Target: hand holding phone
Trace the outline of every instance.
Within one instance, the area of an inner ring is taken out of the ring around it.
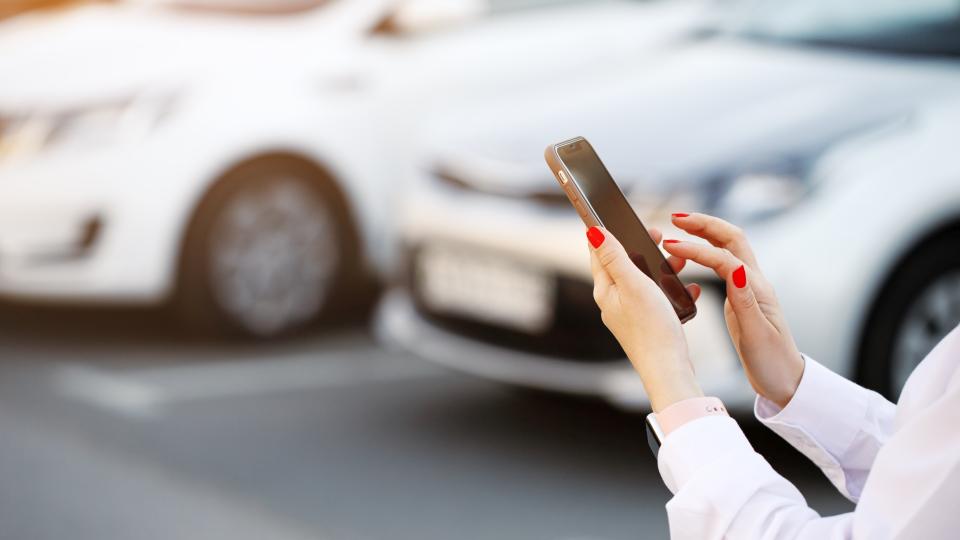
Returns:
[[[675,402],[702,395],[693,371],[681,322],[691,319],[697,313],[693,298],[684,286],[591,147],[582,137],[547,147],[547,161],[570,200],[587,226],[594,280],[594,298],[601,310],[604,323],[618,341],[641,378],[654,411],[659,411]]]
[[[605,167],[590,144],[582,136],[547,147],[545,154],[546,160],[571,203],[588,227],[602,227],[610,231],[622,245],[630,259],[645,274],[661,289],[668,299],[681,322],[686,322],[696,315],[696,307],[693,299],[650,235]]]
[[[587,235],[590,244],[592,272],[594,279],[594,298],[601,311],[603,323],[616,338],[641,378],[654,411],[658,412],[673,403],[702,395],[695,376],[682,326],[671,304],[654,282],[639,271],[621,244],[608,230],[591,226]]]

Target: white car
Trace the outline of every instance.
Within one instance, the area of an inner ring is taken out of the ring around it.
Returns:
[[[171,0],[88,7],[63,13],[18,18],[0,26],[0,284],[0,296],[28,300],[149,304],[175,299],[187,317],[212,328],[268,337],[298,326],[350,295],[355,280],[384,266],[392,254],[391,222],[399,180],[414,163],[408,150],[421,117],[440,106],[552,84],[566,67],[589,71],[656,51],[657,45],[684,31],[702,10],[699,2],[650,3],[634,1],[573,2],[558,0],[350,0]]]
[[[837,14],[826,0],[783,9],[784,2],[766,2],[746,20],[734,19],[735,31],[678,45],[674,51],[633,70],[582,82],[547,99],[492,106],[430,146],[419,190],[411,195],[401,232],[407,253],[400,286],[385,296],[378,311],[377,328],[382,338],[442,365],[510,384],[602,398],[629,409],[649,406],[642,386],[602,322],[593,301],[584,228],[542,160],[544,146],[577,135],[587,136],[648,225],[664,227],[668,238],[680,233],[669,225],[669,212],[699,210],[722,215],[745,228],[767,277],[775,286],[800,348],[829,367],[893,396],[925,353],[960,320],[960,160],[955,151],[960,135],[960,104],[938,105],[960,90],[956,17],[928,2],[910,3],[914,12],[885,13],[870,2],[849,3]],[[697,317],[685,326],[698,376],[706,392],[721,396],[733,407],[749,407],[753,397],[723,324],[723,283],[697,265],[689,265],[680,278],[705,285]]]

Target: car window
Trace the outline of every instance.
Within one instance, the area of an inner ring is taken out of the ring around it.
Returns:
[[[488,9],[490,14],[507,13],[520,10],[566,4],[583,3],[591,0],[488,0]]]
[[[744,36],[771,40],[790,41],[917,54],[960,56],[960,0],[807,0],[799,2],[788,0],[748,0],[739,3],[728,23],[728,29]]]

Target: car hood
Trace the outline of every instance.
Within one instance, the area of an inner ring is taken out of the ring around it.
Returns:
[[[246,16],[195,12],[135,4],[86,6],[54,13],[23,17],[0,25],[0,103],[0,107],[17,109],[67,106],[91,100],[101,101],[151,87],[176,85],[225,70],[235,70],[251,65],[270,67],[276,65],[278,58],[307,58],[309,50],[329,50],[330,40],[342,42],[357,37],[358,31],[348,32],[349,25],[336,24],[343,15],[342,9],[322,8],[302,15]]]
[[[683,44],[653,62],[612,73],[603,80],[579,81],[572,77],[566,89],[547,97],[500,104],[435,128],[440,142],[429,146],[428,158],[447,173],[482,190],[515,193],[557,192],[543,160],[543,150],[548,144],[581,134],[590,140],[620,184],[657,193],[756,168],[795,166],[811,159],[841,139],[906,114],[918,105],[941,95],[955,93],[960,83],[960,63],[900,58],[832,49],[758,45],[729,38],[716,38],[705,42]]]

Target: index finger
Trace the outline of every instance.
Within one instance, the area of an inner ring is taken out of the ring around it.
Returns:
[[[757,262],[754,254],[742,230],[726,221],[710,215],[698,213],[674,213],[671,218],[674,225],[691,234],[703,238],[716,247],[727,249],[739,259],[756,268]]]
[[[665,249],[672,255],[681,258],[691,260],[706,267],[713,269],[717,276],[726,281],[727,276],[744,262],[727,249],[692,242],[674,241],[664,245]]]

